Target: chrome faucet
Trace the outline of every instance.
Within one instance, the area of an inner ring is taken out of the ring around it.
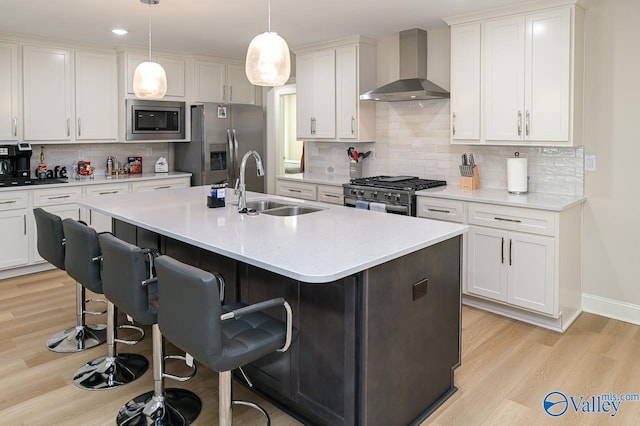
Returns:
[[[245,170],[247,161],[250,156],[253,156],[256,162],[257,170],[257,176],[264,176],[264,171],[261,158],[259,154],[253,150],[249,150],[243,157],[241,161],[240,170],[240,178],[236,182],[234,192],[238,197],[238,211],[241,213],[247,213],[246,202],[245,177]]]

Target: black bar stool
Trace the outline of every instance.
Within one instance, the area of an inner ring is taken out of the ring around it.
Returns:
[[[95,283],[99,282],[101,290],[107,298],[107,326],[106,330],[107,356],[94,359],[76,371],[73,378],[74,383],[79,387],[86,390],[105,390],[128,384],[144,374],[148,368],[149,363],[147,359],[139,354],[125,353],[117,353],[116,343],[134,344],[140,341],[144,335],[144,331],[140,328],[132,325],[117,325],[117,311],[107,291],[101,271],[101,250],[96,231],[83,223],[70,219],[64,219],[63,224],[66,240],[66,267],[68,271],[77,269],[78,274]],[[127,328],[140,332],[141,338],[134,340],[125,340],[116,338],[118,328]]]
[[[184,389],[171,388],[165,389],[163,379],[168,378],[180,381],[186,381],[195,375],[195,365],[192,364],[192,372],[189,376],[181,377],[165,373],[165,359],[187,360],[184,356],[172,355],[164,356],[164,340],[157,323],[157,307],[160,302],[157,293],[157,281],[153,276],[153,252],[125,242],[109,234],[101,234],[99,238],[103,258],[102,263],[102,271],[105,294],[117,307],[144,325],[152,325],[154,390],[145,393],[127,402],[121,409],[116,419],[117,425],[187,425],[192,423],[200,413],[202,404],[200,398],[192,392]]]
[[[94,347],[106,341],[106,324],[86,324],[84,315],[99,315],[105,312],[86,311],[86,302],[104,302],[104,300],[92,299],[86,300],[86,287],[95,293],[102,294],[102,290],[99,275],[85,274],[84,270],[89,271],[94,264],[98,266],[95,260],[84,259],[89,263],[81,266],[80,274],[75,266],[80,264],[75,262],[71,265],[71,269],[67,269],[65,264],[66,260],[65,237],[62,219],[58,216],[36,207],[33,211],[37,229],[37,248],[40,256],[60,270],[65,270],[70,276],[76,280],[76,313],[77,321],[75,326],[59,332],[50,337],[47,341],[47,347],[52,351],[62,353],[77,352]]]
[[[219,426],[228,426],[232,424],[232,403],[251,406],[262,412],[270,425],[270,418],[264,409],[256,404],[245,401],[232,401],[231,371],[276,351],[284,352],[289,348],[293,334],[291,308],[284,298],[277,298],[247,306],[243,305],[221,306],[218,288],[219,279],[213,274],[180,262],[168,256],[160,256],[155,260],[160,302],[158,314],[158,324],[164,336],[175,345],[193,355],[195,359],[219,373]],[[261,312],[274,306],[283,306],[287,316],[286,324]]]

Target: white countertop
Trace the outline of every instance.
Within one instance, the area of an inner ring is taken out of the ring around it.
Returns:
[[[350,182],[350,177],[347,175],[343,175],[303,173],[299,173],[295,174],[289,174],[281,175],[277,176],[277,179],[284,180],[327,185],[342,186],[342,184]]]
[[[102,174],[96,174],[92,180],[87,177],[83,177],[82,179],[76,179],[73,177],[68,177],[68,183],[39,184],[2,188],[0,188],[0,192],[7,191],[21,190],[40,189],[74,186],[78,186],[113,183],[126,182],[132,182],[173,178],[186,177],[190,177],[192,173],[180,172],[171,172],[167,173],[146,173],[130,175],[125,175],[117,177],[106,176]]]
[[[557,211],[562,211],[576,205],[586,201],[586,197],[538,193],[531,193],[519,195],[511,194],[505,189],[488,189],[466,190],[453,186],[444,186],[415,192],[416,195],[447,199],[520,207],[544,210]]]
[[[209,185],[155,192],[115,195],[107,199],[93,198],[84,200],[79,203],[103,214],[213,252],[304,282],[315,283],[331,282],[467,232],[467,226],[440,221],[361,210],[347,207],[248,192],[247,201],[267,198],[287,201],[293,204],[323,207],[323,211],[288,217],[282,217],[263,214],[252,216],[237,213],[237,206],[230,205],[237,200],[229,188],[226,193],[226,208],[206,208]]]

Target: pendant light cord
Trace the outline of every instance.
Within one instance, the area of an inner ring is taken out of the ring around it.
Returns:
[[[149,62],[151,62],[151,1],[148,5],[149,10],[148,13],[148,29],[149,35],[148,33],[149,39]]]

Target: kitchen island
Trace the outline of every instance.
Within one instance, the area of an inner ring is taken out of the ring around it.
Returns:
[[[227,281],[226,302],[240,301],[250,303],[283,295],[292,305],[297,337],[289,351],[268,356],[245,368],[259,392],[306,424],[380,425],[419,423],[455,391],[453,371],[460,361],[460,291],[461,237],[467,226],[366,211],[345,207],[250,193],[247,200],[266,199],[318,208],[315,212],[294,216],[276,216],[263,213],[254,216],[237,213],[231,190],[227,190],[227,207],[210,209],[206,207],[207,186],[151,193],[116,196],[108,200],[86,199],[80,204],[113,218],[116,236],[141,246],[157,248],[164,253],[201,268],[220,272]]]

